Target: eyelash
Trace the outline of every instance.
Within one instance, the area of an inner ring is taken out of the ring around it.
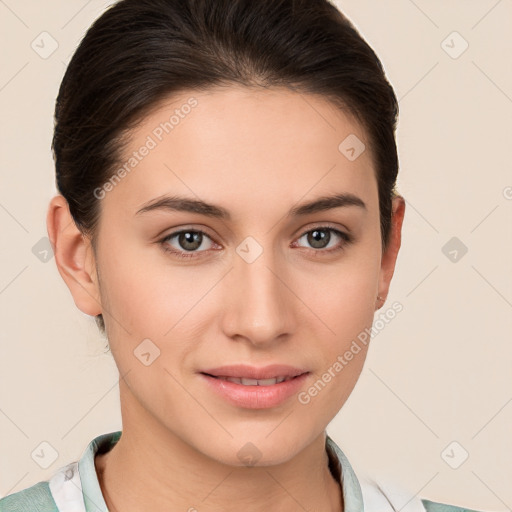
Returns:
[[[178,251],[170,247],[167,243],[168,241],[182,233],[199,233],[211,239],[211,237],[205,232],[199,229],[185,229],[171,233],[159,241],[165,253],[170,253],[179,258],[182,259],[198,258],[197,253],[206,252],[208,251],[190,251],[188,252]],[[343,240],[337,247],[329,249],[309,249],[315,253],[320,253],[333,254],[345,249],[350,244],[354,241],[352,236],[329,226],[318,226],[306,231],[299,236],[298,239],[314,231],[328,231],[333,232]]]

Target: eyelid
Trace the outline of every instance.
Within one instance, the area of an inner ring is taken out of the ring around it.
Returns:
[[[327,229],[327,228],[347,234],[347,237],[350,233],[350,230],[343,225],[338,224],[327,221],[321,222],[323,221],[318,221],[310,224],[305,227],[301,228],[295,238],[299,238],[305,234],[316,229]]]

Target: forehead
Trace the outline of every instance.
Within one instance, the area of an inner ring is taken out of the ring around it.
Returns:
[[[246,204],[248,198],[256,196],[292,203],[309,194],[318,195],[331,192],[335,189],[363,194],[370,203],[376,188],[376,183],[369,141],[362,127],[349,115],[323,97],[281,89],[261,89],[241,87],[227,87],[200,91],[186,91],[160,102],[132,131],[119,164],[126,170],[108,199],[122,201],[128,212],[133,212],[145,202],[159,195],[181,192],[217,203],[224,197],[233,206]]]

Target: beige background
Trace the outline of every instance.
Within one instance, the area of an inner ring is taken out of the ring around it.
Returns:
[[[407,201],[402,247],[388,300],[375,319],[398,300],[405,309],[374,337],[363,373],[348,402],[327,430],[346,453],[356,471],[385,476],[424,498],[489,511],[512,510],[512,165],[509,152],[512,141],[512,2],[508,0],[342,0],[338,3],[380,57],[401,104],[398,142],[401,165],[399,189]],[[121,428],[116,368],[110,355],[102,354],[104,343],[92,319],[77,310],[51,256],[46,263],[35,256],[47,237],[45,218],[48,202],[55,191],[53,163],[50,150],[54,102],[65,67],[83,33],[109,2],[58,0],[0,0],[0,34],[3,59],[0,70],[1,152],[0,226],[2,237],[0,296],[2,350],[0,400],[0,495],[11,493],[50,477],[56,469],[79,458],[92,437]],[[45,470],[30,457],[44,440],[58,452],[58,458]],[[49,36],[38,36],[45,30],[59,44],[55,52],[44,59],[30,47],[43,37],[51,49]],[[453,262],[442,248],[454,237],[469,249]],[[455,465],[466,451],[470,457],[455,470],[445,460]],[[443,458],[442,453],[454,440],[459,444]],[[461,55],[465,40],[470,45]]]

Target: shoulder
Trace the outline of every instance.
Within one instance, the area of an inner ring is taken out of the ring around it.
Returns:
[[[403,512],[485,512],[459,506],[436,502],[418,496],[411,490],[394,481],[382,476],[378,478],[365,474],[360,474],[359,479],[364,505],[363,510],[370,512],[374,511],[383,512],[389,512],[399,510]]]
[[[0,512],[59,512],[55,502],[50,491],[49,482],[43,481],[32,486],[12,494],[6,496],[0,499]]]
[[[426,499],[421,499],[422,502],[427,512],[480,512],[473,509],[446,504],[431,501]]]
[[[61,512],[65,510],[70,510],[74,512],[84,512],[86,508],[84,501],[83,484],[87,484],[89,492],[94,491],[97,500],[103,500],[95,471],[94,460],[96,453],[102,453],[112,448],[120,438],[122,431],[116,431],[100,435],[93,439],[82,453],[80,460],[71,463],[58,469],[48,481],[42,481],[20,491],[8,495],[0,499],[0,512]]]

